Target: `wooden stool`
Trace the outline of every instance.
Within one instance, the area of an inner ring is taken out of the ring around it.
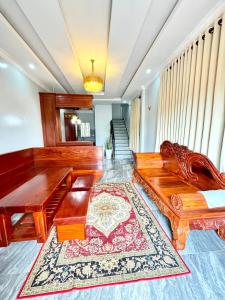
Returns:
[[[78,191],[68,192],[54,218],[54,225],[56,226],[57,234],[57,238],[59,242],[63,242],[66,240],[71,240],[76,239],[85,240],[85,229],[87,212],[91,191],[90,189],[86,191]]]

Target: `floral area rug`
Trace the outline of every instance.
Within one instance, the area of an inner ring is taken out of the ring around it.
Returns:
[[[189,270],[173,247],[171,243],[154,217],[149,208],[131,183],[109,183],[95,185],[89,206],[88,211],[86,230],[86,240],[71,240],[58,244],[54,227],[47,241],[42,248],[39,255],[20,292],[18,298],[31,297],[80,289],[143,280],[157,279],[171,276],[188,274]]]

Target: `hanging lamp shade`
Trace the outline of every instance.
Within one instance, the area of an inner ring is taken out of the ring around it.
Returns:
[[[103,88],[103,81],[101,77],[95,75],[94,72],[94,61],[93,59],[91,60],[92,66],[92,74],[85,77],[83,82],[84,86],[84,89],[88,92],[92,92],[96,93],[97,92],[101,92]]]

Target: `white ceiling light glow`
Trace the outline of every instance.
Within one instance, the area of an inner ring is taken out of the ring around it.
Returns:
[[[33,70],[34,68],[35,70],[35,65],[31,63],[29,64],[29,68]]]
[[[0,62],[0,68],[4,69],[8,68],[8,65],[6,63]]]
[[[150,74],[151,73],[151,69],[149,67],[146,71],[146,74]]]

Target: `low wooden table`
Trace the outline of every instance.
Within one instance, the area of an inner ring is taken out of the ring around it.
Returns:
[[[15,189],[2,198],[0,202],[0,246],[6,246],[13,241],[30,240],[35,239],[39,242],[44,242],[47,238],[48,232],[52,224],[54,216],[64,196],[71,187],[71,174],[72,168],[68,167],[50,167],[43,170],[38,174]],[[12,223],[11,216],[16,213],[24,213],[21,219],[14,225]]]

